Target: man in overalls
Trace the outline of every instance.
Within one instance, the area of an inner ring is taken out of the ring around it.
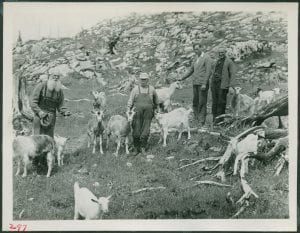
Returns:
[[[130,95],[127,106],[129,112],[135,106],[135,113],[132,124],[133,133],[133,142],[135,150],[133,155],[137,155],[140,153],[145,154],[145,150],[150,132],[150,127],[152,119],[154,115],[154,111],[158,106],[158,97],[156,92],[153,86],[149,85],[149,76],[145,73],[140,73],[140,85],[135,86]]]
[[[33,124],[34,130],[34,135],[45,134],[51,137],[54,137],[54,131],[56,119],[56,111],[60,111],[64,100],[64,95],[61,87],[62,87],[60,80],[60,74],[55,69],[48,78],[48,80],[40,83],[34,89],[30,99],[30,105],[34,113],[34,120]]]

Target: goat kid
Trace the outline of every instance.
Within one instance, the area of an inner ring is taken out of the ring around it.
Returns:
[[[56,146],[56,150],[57,156],[58,166],[62,166],[63,164],[64,156],[63,152],[65,148],[66,144],[69,139],[69,138],[58,136],[60,135],[56,135],[55,134],[54,139]]]
[[[108,150],[110,136],[112,135],[112,136],[116,137],[117,147],[116,152],[114,153],[117,158],[118,154],[121,144],[121,139],[125,137],[125,146],[126,154],[129,154],[128,146],[129,140],[129,135],[132,130],[132,126],[131,126],[135,112],[135,108],[133,108],[130,112],[126,112],[127,118],[127,119],[124,117],[120,115],[113,115],[110,119],[107,125],[107,148]]]
[[[92,91],[91,94],[92,94],[94,98],[94,102],[93,105],[94,109],[100,109],[105,107],[106,105],[106,96],[105,92]]]
[[[24,165],[24,169],[22,177],[26,177],[27,175],[28,166],[31,159],[32,161],[35,157],[42,156],[47,152],[47,164],[48,166],[47,177],[51,177],[50,176],[55,158],[54,156],[55,150],[55,141],[50,136],[46,135],[34,135],[30,136],[18,136],[14,139],[13,144],[13,150],[14,154],[13,155],[18,161],[18,165],[17,169],[16,176],[20,174],[21,162],[23,161]]]
[[[159,124],[161,128],[161,134],[162,138],[160,138],[159,143],[160,143],[163,137],[163,147],[166,147],[166,141],[168,134],[170,130],[174,129],[179,133],[178,136],[177,140],[178,142],[181,138],[183,130],[187,130],[188,134],[188,139],[192,138],[191,137],[189,123],[189,114],[193,112],[192,108],[187,109],[183,108],[178,108],[168,113],[160,114],[162,113],[156,113],[155,117]]]
[[[93,149],[92,153],[95,154],[96,147],[96,143],[97,137],[99,137],[100,151],[101,154],[103,154],[102,142],[104,131],[103,119],[104,111],[102,110],[92,110],[93,117],[88,123],[88,128],[87,132],[88,136],[88,149],[92,143],[93,145]]]
[[[176,89],[181,89],[182,87],[179,81],[177,81],[172,83],[171,83],[169,87],[162,88],[160,89],[156,89],[156,93],[157,91],[159,105],[161,110],[164,111],[170,112],[171,110],[171,98],[173,95]]]
[[[233,113],[234,116],[237,117],[241,115],[242,114],[248,115],[253,113],[254,109],[254,101],[252,98],[245,94],[241,94],[240,91],[243,88],[239,87],[235,87],[234,91],[231,101],[231,106]]]
[[[80,188],[78,182],[74,182],[74,197],[75,201],[74,216],[74,220],[78,219],[83,218],[87,220],[98,219],[102,219],[103,214],[108,212],[108,208],[111,196],[105,197],[101,197],[97,198],[90,190],[84,187]]]

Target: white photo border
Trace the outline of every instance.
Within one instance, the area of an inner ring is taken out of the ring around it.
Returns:
[[[267,3],[244,3],[240,2],[232,3],[202,3],[198,2],[188,3],[182,2],[162,3],[148,3],[144,2],[134,3],[117,2],[113,3],[66,3],[58,2],[54,3],[14,2],[5,2],[3,5],[3,40],[3,110],[3,158],[3,175],[2,181],[3,185],[2,214],[2,228],[5,232],[9,230],[9,224],[27,224],[27,231],[71,231],[75,229],[78,231],[140,231],[144,230],[149,231],[234,231],[296,231],[297,227],[297,143],[298,136],[297,132],[298,126],[298,53],[298,3],[277,2]],[[70,7],[76,7],[101,6],[102,9],[106,7],[126,7],[133,12],[144,12],[181,11],[194,11],[198,8],[201,11],[246,11],[279,11],[283,11],[287,13],[288,19],[288,78],[289,112],[289,143],[290,147],[289,178],[289,219],[261,219],[257,220],[239,219],[214,219],[184,220],[112,220],[90,221],[57,220],[41,221],[13,221],[12,151],[12,140],[13,136],[12,129],[12,58],[12,23],[18,9],[23,6],[29,11],[37,6],[44,6],[52,9],[56,7],[62,7],[67,5]]]

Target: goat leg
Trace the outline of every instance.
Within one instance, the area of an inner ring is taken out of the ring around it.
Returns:
[[[47,155],[47,162],[48,168],[47,177],[50,177],[53,165],[53,157],[52,152],[48,152]]]
[[[27,176],[27,172],[29,161],[28,157],[27,159],[26,157],[24,160],[24,169],[22,177],[26,177]]]
[[[93,149],[92,153],[95,154],[96,146],[96,137],[97,136],[93,135]]]
[[[15,175],[16,176],[18,176],[20,173],[21,161],[19,158],[18,162],[17,171]]]
[[[116,151],[114,155],[117,157],[118,157],[118,153],[120,148],[121,142],[121,138],[118,137],[117,142],[117,147]]]
[[[99,138],[100,149],[100,153],[103,154],[102,141],[102,135],[100,135]]]
[[[129,154],[128,143],[129,145],[129,140],[128,136],[126,136],[125,141],[125,146],[126,154]]]

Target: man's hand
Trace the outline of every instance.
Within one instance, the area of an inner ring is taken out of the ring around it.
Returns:
[[[206,85],[204,84],[202,85],[201,86],[201,90],[206,90]]]
[[[40,118],[41,119],[42,119],[47,116],[47,113],[46,113],[42,111],[41,110],[38,114]]]

